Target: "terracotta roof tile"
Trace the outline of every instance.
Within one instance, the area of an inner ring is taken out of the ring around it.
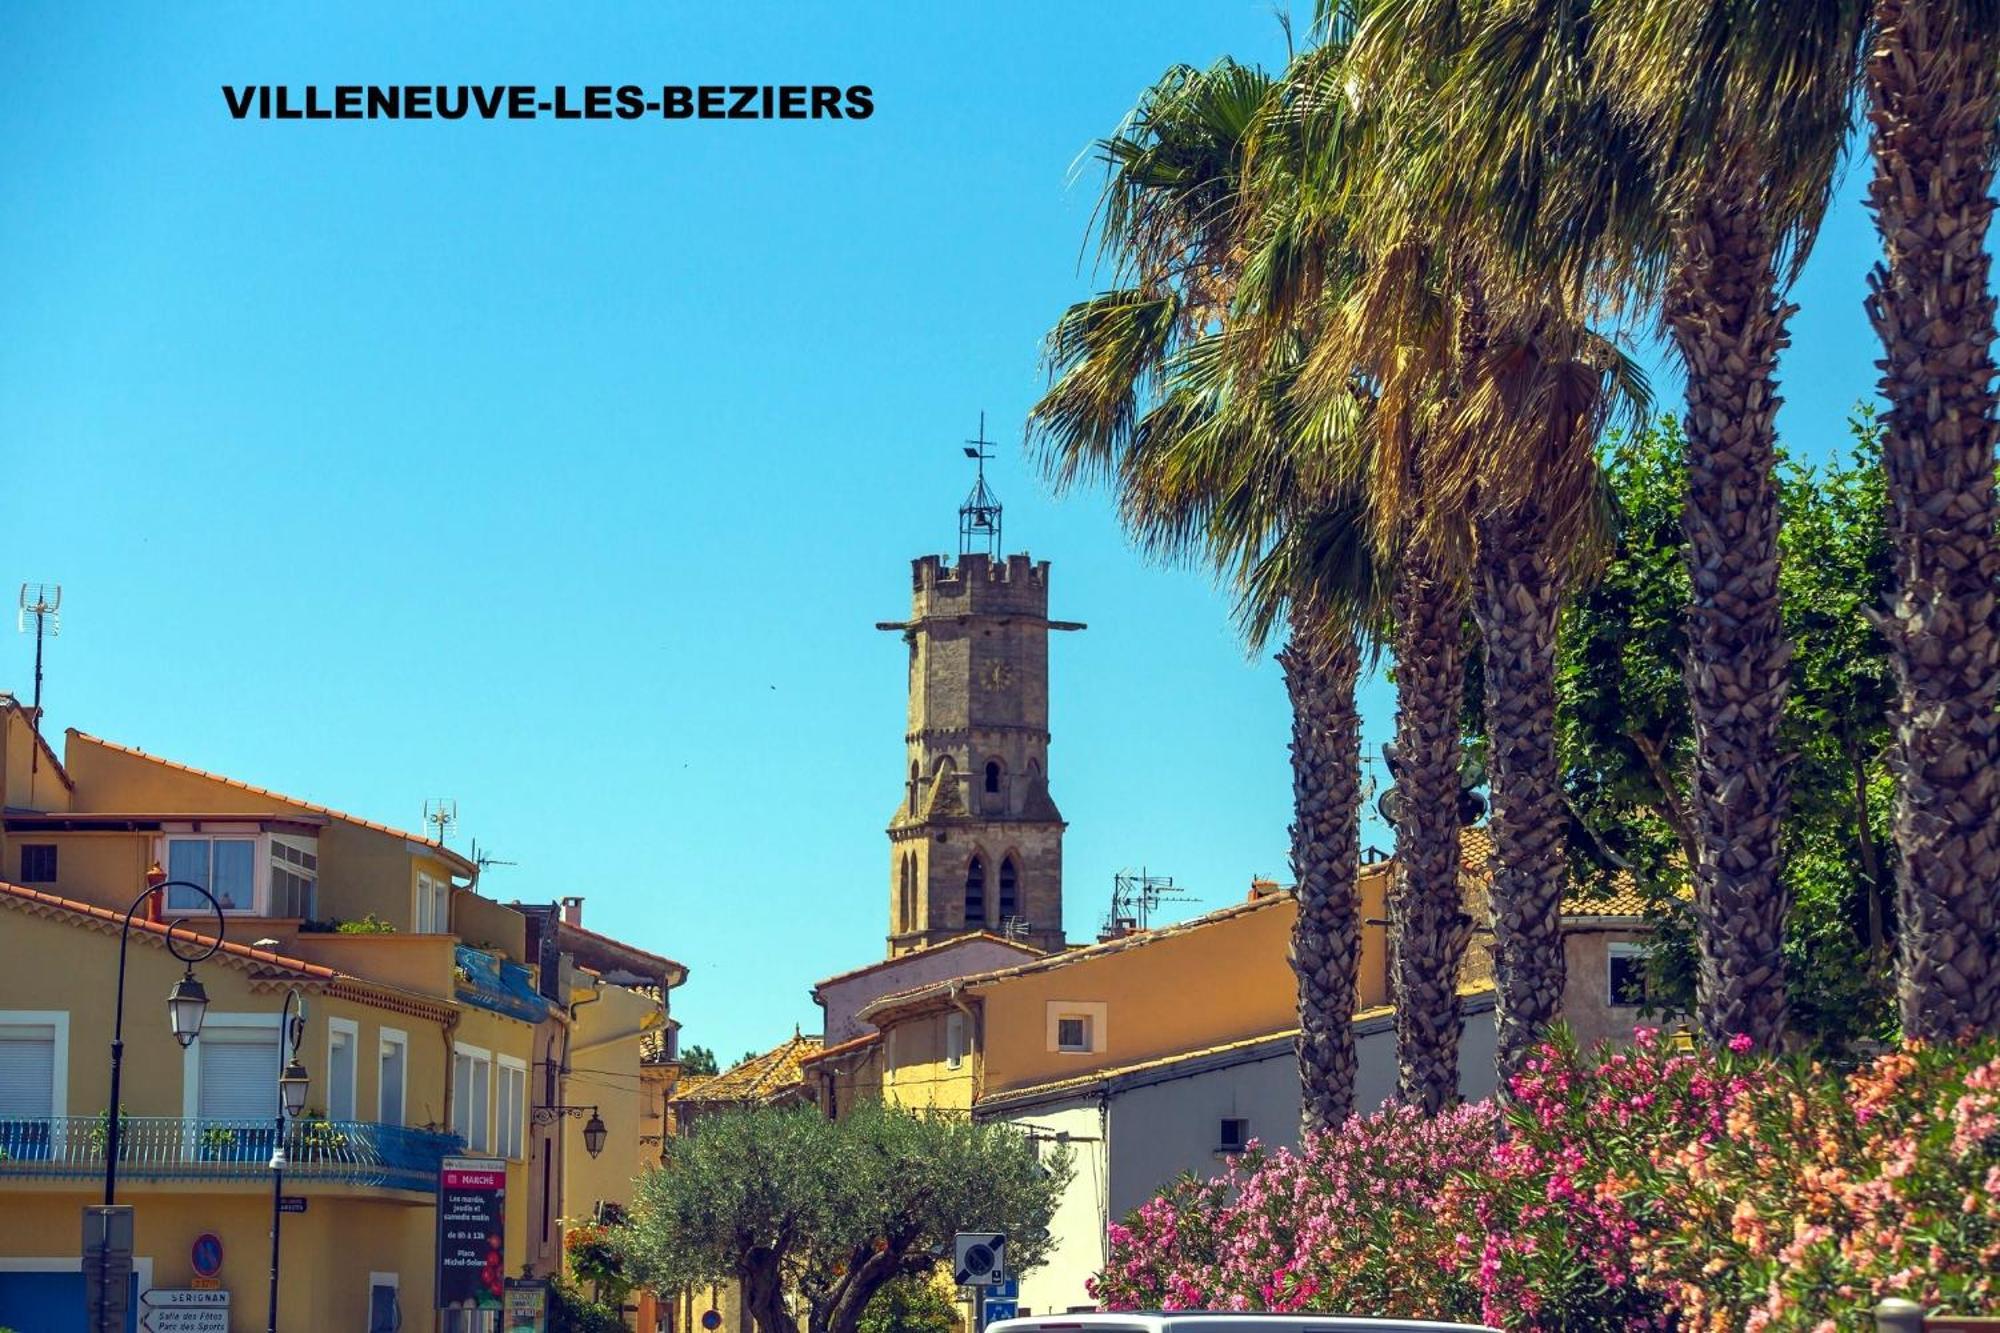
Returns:
[[[138,748],[113,742],[70,727],[66,736],[115,752],[142,759],[148,762],[256,795],[264,796],[344,822],[364,827],[425,846],[461,868],[461,873],[476,877],[477,869],[474,863],[432,838],[344,812],[321,804],[286,795],[274,790],[148,753]]]
[[[989,931],[982,930],[958,936],[938,944],[898,955],[823,978],[814,984],[814,991],[823,986],[847,980],[897,965],[912,958],[930,956],[936,953],[976,941],[984,941],[1017,949],[1030,958],[1041,958],[1045,952],[1021,941],[1009,939]]]
[[[769,1052],[754,1056],[718,1074],[682,1080],[669,1099],[676,1103],[701,1102],[763,1103],[775,1100],[804,1082],[803,1061],[822,1050],[822,1039],[817,1036],[796,1035]]]

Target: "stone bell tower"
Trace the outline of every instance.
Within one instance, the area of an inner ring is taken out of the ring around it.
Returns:
[[[908,647],[908,714],[902,798],[887,830],[891,846],[888,947],[894,956],[980,930],[1012,936],[1046,951],[1063,948],[1062,838],[1066,825],[1048,790],[1049,632],[1082,630],[1083,624],[1048,619],[1049,564],[1020,553],[1000,558],[1000,506],[983,480],[983,420],[980,445],[981,478],[961,512],[961,551],[955,565],[936,555],[913,561],[911,618],[876,626],[901,632]]]

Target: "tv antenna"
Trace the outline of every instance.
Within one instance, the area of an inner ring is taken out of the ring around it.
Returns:
[[[1149,929],[1152,914],[1162,903],[1172,901],[1197,901],[1197,895],[1176,888],[1172,876],[1154,876],[1142,867],[1139,871],[1123,870],[1115,875],[1111,911],[1102,928],[1100,940],[1109,940]]]
[[[30,617],[34,623],[35,647],[32,708],[32,724],[37,743],[31,747],[31,795],[33,774],[38,771],[42,715],[44,642],[47,638],[60,636],[61,584],[23,583],[20,587],[17,617],[17,632],[28,632]]]
[[[476,837],[472,843],[471,858],[480,873],[493,866],[508,867],[518,866],[517,862],[499,859],[481,851]]]
[[[984,463],[995,457],[990,448],[994,442],[987,440],[984,434],[985,412],[981,411],[977,437],[963,442],[963,455],[976,461],[976,477],[975,486],[959,509],[960,556],[969,554],[982,547],[989,557],[999,558],[1002,548],[1002,505],[984,478]]]
[[[427,799],[424,805],[424,822],[436,828],[435,840],[441,847],[445,844],[448,830],[458,822],[458,807],[455,799],[447,798]]]

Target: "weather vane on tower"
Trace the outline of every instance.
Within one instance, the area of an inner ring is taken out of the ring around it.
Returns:
[[[959,554],[963,556],[982,549],[990,558],[999,559],[1002,552],[1002,505],[984,480],[984,462],[993,457],[989,450],[992,443],[984,437],[984,412],[981,411],[977,438],[965,441],[963,451],[966,457],[976,460],[977,470],[975,486],[959,509],[960,533]]]

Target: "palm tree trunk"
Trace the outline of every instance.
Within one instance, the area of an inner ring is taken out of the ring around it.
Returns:
[[[1540,515],[1526,506],[1482,521],[1473,605],[1485,647],[1485,708],[1489,739],[1490,830],[1495,849],[1489,892],[1497,999],[1497,1064],[1501,1089],[1560,1015],[1566,974],[1561,918],[1565,877],[1564,814],[1555,743],[1555,650],[1562,581],[1552,564]]]
[[[1400,1100],[1434,1115],[1458,1095],[1460,1018],[1458,971],[1473,925],[1464,908],[1460,869],[1461,713],[1464,683],[1462,591],[1428,562],[1415,556],[1407,559],[1396,589],[1397,776],[1395,877],[1389,906]]]
[[[1713,1043],[1744,1033],[1762,1050],[1776,1047],[1787,1019],[1781,940],[1788,907],[1780,875],[1780,827],[1787,796],[1778,740],[1791,652],[1780,625],[1774,376],[1792,307],[1778,300],[1775,244],[1750,172],[1724,171],[1679,234],[1665,315],[1687,371],[1686,458],[1690,483],[1684,515],[1691,585],[1685,670],[1695,744],[1692,800],[1699,854],[1694,870],[1698,924],[1698,1011],[1703,1034]]]
[[[1357,1061],[1352,1018],[1358,1007],[1359,917],[1358,907],[1360,722],[1354,695],[1361,661],[1351,628],[1294,601],[1288,643],[1279,655],[1293,712],[1291,747],[1294,803],[1290,854],[1298,906],[1290,958],[1297,978],[1300,1032],[1296,1044],[1302,1086],[1301,1129],[1306,1136],[1340,1126],[1352,1112]]]
[[[1995,489],[1995,310],[1987,246],[2000,85],[2000,35],[1954,0],[1877,0],[1877,40],[1867,70],[1876,169],[1869,193],[1886,254],[1871,274],[1867,309],[1884,345],[1882,392],[1889,402],[1884,451],[1896,587],[1880,625],[1891,647],[1899,688],[1891,758],[1898,781],[1893,825],[1900,852],[1898,993],[1905,1035],[1933,1039],[2000,1030],[2000,567]]]

